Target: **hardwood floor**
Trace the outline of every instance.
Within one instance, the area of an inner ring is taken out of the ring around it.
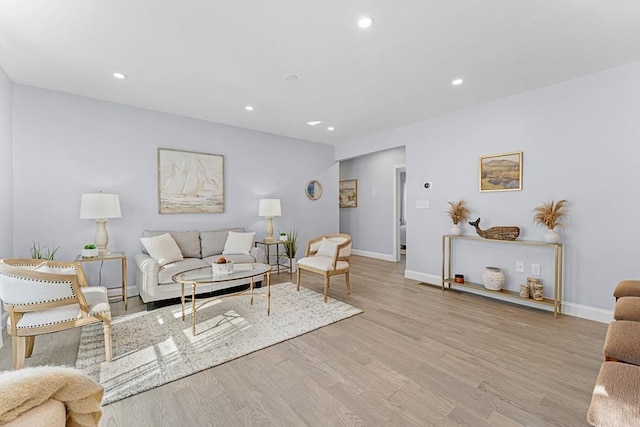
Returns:
[[[104,407],[101,426],[353,426],[586,426],[586,414],[595,380],[602,360],[602,348],[607,325],[567,316],[554,320],[551,313],[455,291],[442,292],[439,287],[421,285],[403,277],[404,265],[353,256],[351,277],[352,296],[347,296],[342,277],[333,277],[330,296],[364,309],[362,314],[183,379]],[[78,346],[80,330],[54,333],[37,338],[34,353],[25,365],[54,364],[73,365]],[[0,351],[0,369],[11,369],[11,341],[4,330],[5,345]],[[303,284],[322,293],[322,277],[303,272]],[[129,312],[145,309],[136,297],[129,300]],[[111,304],[115,316],[124,312],[122,302]],[[274,283],[290,281],[288,274],[274,275]]]

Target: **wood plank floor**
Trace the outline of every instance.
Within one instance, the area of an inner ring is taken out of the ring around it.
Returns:
[[[102,426],[460,426],[586,426],[586,414],[592,390],[602,359],[602,348],[607,325],[567,316],[554,320],[551,313],[456,291],[442,292],[439,287],[421,285],[403,277],[404,263],[393,263],[361,257],[352,257],[352,296],[347,296],[342,277],[333,278],[330,295],[364,310],[362,314],[183,379],[104,407]],[[27,359],[27,366],[46,364],[73,365],[79,341],[79,329],[38,337],[32,358]],[[0,351],[0,369],[11,369],[11,340],[4,330],[5,345]],[[303,284],[314,290],[322,292],[322,278],[303,271]],[[145,309],[136,297],[129,300],[129,312]],[[111,305],[115,316],[124,312],[120,302]],[[274,275],[274,282],[290,281],[288,274]]]

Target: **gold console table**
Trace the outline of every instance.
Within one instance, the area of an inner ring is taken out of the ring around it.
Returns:
[[[563,247],[561,243],[552,244],[541,242],[517,240],[510,241],[506,240],[487,239],[478,237],[466,236],[442,235],[442,290],[446,290],[445,285],[450,288],[454,285],[463,289],[472,289],[486,296],[490,296],[498,294],[508,299],[523,301],[523,299],[530,303],[552,306],[553,310],[554,318],[557,318],[558,314],[562,314],[563,268]],[[488,242],[500,244],[515,245],[522,245],[547,247],[554,250],[554,287],[553,298],[545,298],[541,300],[525,299],[520,297],[518,292],[507,290],[502,290],[496,291],[487,289],[481,284],[469,282],[457,283],[452,275],[451,267],[452,261],[452,248],[454,240],[459,240],[481,242]]]

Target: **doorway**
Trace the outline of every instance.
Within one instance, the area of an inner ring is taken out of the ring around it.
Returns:
[[[394,257],[396,262],[404,261],[406,258],[407,243],[406,238],[407,223],[406,218],[406,165],[398,165],[394,167],[394,243]]]

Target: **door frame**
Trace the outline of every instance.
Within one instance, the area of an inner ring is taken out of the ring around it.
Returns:
[[[401,261],[400,244],[400,228],[401,196],[401,173],[406,171],[406,164],[402,164],[393,166],[393,198],[394,202],[393,223],[393,240],[394,244],[393,255],[393,259],[397,262]]]

